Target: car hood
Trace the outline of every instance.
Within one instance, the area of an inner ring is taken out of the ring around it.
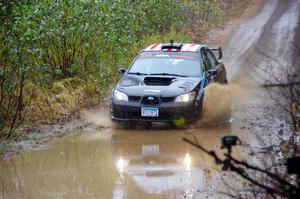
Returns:
[[[200,77],[185,77],[163,76],[147,76],[129,75],[125,75],[119,82],[116,88],[121,91],[127,94],[127,95],[136,96],[153,95],[157,95],[165,97],[170,97],[179,95],[194,90],[200,82]]]

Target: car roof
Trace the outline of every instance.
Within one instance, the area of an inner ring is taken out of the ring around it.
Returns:
[[[156,44],[156,43],[147,47],[143,50],[144,52],[159,51],[169,51],[186,52],[196,52],[201,48],[205,46],[205,45],[190,43],[164,43]]]

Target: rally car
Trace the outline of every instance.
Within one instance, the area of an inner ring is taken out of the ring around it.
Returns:
[[[210,48],[205,45],[181,43],[174,43],[171,39],[170,43],[160,44],[153,44],[146,48],[140,51],[128,69],[123,68],[119,68],[119,72],[124,75],[112,90],[110,101],[110,116],[113,121],[127,121],[166,122],[173,122],[178,120],[182,120],[186,122],[193,122],[200,119],[204,95],[204,89],[209,83],[214,82],[225,84],[227,83],[226,70],[223,64],[220,60],[222,57],[222,51],[221,47],[215,48]],[[219,57],[216,59],[215,54]]]

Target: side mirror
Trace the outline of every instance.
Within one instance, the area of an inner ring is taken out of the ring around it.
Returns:
[[[209,70],[206,72],[206,77],[210,77],[216,75],[217,74],[217,70],[213,69]]]
[[[217,50],[218,52],[218,59],[217,57],[218,60],[222,59],[223,55],[222,49],[223,48],[219,47],[215,48],[217,47],[213,47],[209,49],[214,53],[214,54],[217,58],[216,53]]]
[[[119,68],[118,71],[121,75],[122,74],[126,73],[127,70],[124,68]]]

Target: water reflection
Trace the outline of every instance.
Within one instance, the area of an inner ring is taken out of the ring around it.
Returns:
[[[185,166],[185,170],[190,172],[192,163],[192,160],[189,153],[186,153],[186,154],[183,160],[183,165]]]
[[[198,190],[206,186],[210,181],[217,170],[217,168],[212,158],[183,142],[182,137],[189,137],[196,139],[210,149],[216,149],[219,154],[219,138],[222,132],[230,132],[230,127],[223,127],[218,129],[212,129],[176,130],[167,131],[163,130],[152,131],[142,130],[137,131],[125,130],[115,130],[112,134],[112,152],[116,168],[119,170],[119,176],[116,180],[114,190],[114,197],[118,198],[122,197],[127,198],[138,198],[138,196],[169,196],[174,194],[174,196],[185,194],[185,197],[193,197]]]
[[[225,132],[231,133],[231,129],[227,126],[213,129],[175,129],[171,130],[157,129],[148,130],[142,129],[131,130],[117,129],[111,129],[91,135],[81,135],[65,137],[54,142],[44,149],[21,154],[11,159],[0,161],[0,196],[4,198],[118,198],[194,198],[199,190],[205,189],[218,173],[217,168],[212,158],[182,141],[183,136],[192,139],[197,139],[202,146],[215,150],[219,154],[224,153],[219,150],[220,144],[219,136]]]
[[[124,160],[123,158],[120,158],[117,163],[117,168],[121,176],[123,176],[124,170],[127,168],[128,164],[128,160]]]

